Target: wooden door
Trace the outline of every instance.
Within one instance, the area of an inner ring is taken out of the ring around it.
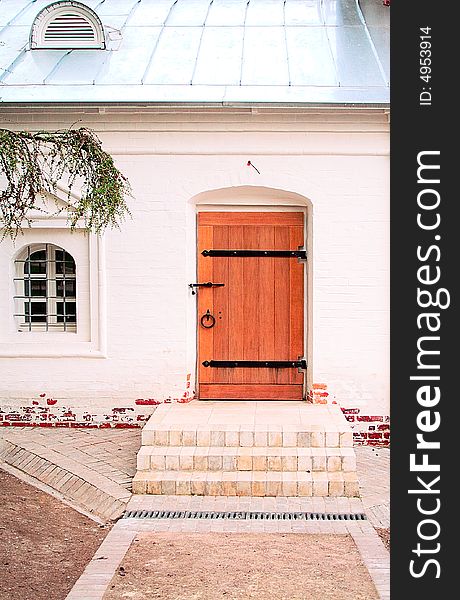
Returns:
[[[297,361],[304,357],[304,264],[296,257],[279,256],[285,251],[297,251],[304,246],[304,214],[299,212],[203,212],[198,214],[198,283],[225,284],[218,287],[198,287],[198,391],[200,399],[302,399],[304,372],[297,366],[259,366],[258,361]],[[244,361],[252,366],[220,366],[233,361]],[[267,257],[259,252],[237,252],[242,250],[251,251],[268,251]],[[220,250],[224,256],[212,256]],[[224,251],[234,250],[236,255]]]

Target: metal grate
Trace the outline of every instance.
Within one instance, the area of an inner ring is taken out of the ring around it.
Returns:
[[[153,510],[149,511],[145,510],[131,510],[124,513],[123,518],[150,519],[183,519],[226,520],[267,520],[278,521],[282,520],[293,521],[358,521],[367,520],[365,513],[328,513],[306,512],[266,512],[244,511],[231,511],[227,512],[213,511],[193,511]]]

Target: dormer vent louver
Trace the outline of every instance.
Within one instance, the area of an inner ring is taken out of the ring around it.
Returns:
[[[32,27],[30,44],[32,49],[105,49],[104,33],[102,24],[98,16],[88,7],[81,3],[72,1],[53,2],[43,9],[37,16]]]

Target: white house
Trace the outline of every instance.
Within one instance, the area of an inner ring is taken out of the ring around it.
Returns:
[[[37,213],[33,225],[13,242],[6,238],[0,242],[0,424],[79,426],[141,426],[158,402],[191,399],[286,399],[338,404],[351,423],[357,443],[389,443],[389,11],[380,0],[144,0],[0,1],[0,128],[35,131],[83,126],[93,129],[131,184],[134,196],[127,201],[133,217],[99,237],[79,229],[71,233],[62,213],[56,213],[55,203],[67,203],[66,189],[44,200],[51,210]],[[189,287],[208,282],[225,285]]]

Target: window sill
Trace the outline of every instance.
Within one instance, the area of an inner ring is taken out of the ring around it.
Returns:
[[[52,352],[41,351],[25,351],[21,352],[17,351],[0,351],[0,358],[94,358],[103,359],[107,358],[107,354],[105,352],[98,350],[92,350],[88,349],[88,350]]]
[[[22,338],[21,341],[7,340],[0,341],[0,358],[91,358],[107,358],[106,345],[104,338],[91,341],[89,340],[66,339],[62,336],[68,336],[72,334],[37,334],[35,340]],[[17,334],[22,337],[24,334]]]

